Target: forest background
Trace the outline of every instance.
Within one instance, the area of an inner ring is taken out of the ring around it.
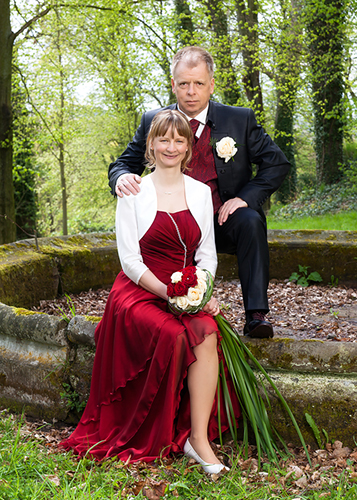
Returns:
[[[214,99],[225,104],[251,107],[266,130],[285,153],[292,165],[289,176],[271,201],[273,209],[286,204],[305,194],[343,186],[340,204],[347,197],[357,200],[356,85],[356,1],[352,0],[91,0],[72,0],[53,2],[0,0],[0,244],[27,237],[36,231],[40,236],[114,230],[115,200],[110,194],[107,182],[107,166],[123,151],[135,132],[143,111],[176,102],[170,84],[170,64],[173,54],[183,46],[196,44],[209,49],[216,61]]]

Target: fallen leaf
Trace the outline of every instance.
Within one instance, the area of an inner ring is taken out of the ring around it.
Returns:
[[[299,467],[295,465],[292,465],[288,467],[291,471],[291,472],[295,474],[296,479],[297,479],[303,476],[304,473],[302,469]]]
[[[57,486],[60,486],[60,480],[58,476],[54,475],[45,475],[44,477],[48,479],[51,482]]]
[[[163,481],[159,483],[161,484],[155,485],[156,486],[150,488],[148,487],[144,487],[142,491],[144,496],[148,498],[150,500],[157,500],[164,496],[167,484],[167,483]]]
[[[344,458],[348,457],[351,452],[351,449],[347,447],[343,447],[345,448],[335,448],[332,454],[333,457],[336,458]]]
[[[307,479],[305,475],[302,475],[296,482],[295,480],[295,485],[302,489],[307,487]]]
[[[343,447],[343,443],[341,441],[337,440],[333,443],[332,448],[332,449],[336,450],[337,449],[341,449]]]

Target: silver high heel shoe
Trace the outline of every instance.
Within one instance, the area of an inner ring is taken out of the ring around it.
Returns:
[[[203,461],[190,444],[189,439],[187,439],[183,449],[185,456],[192,458],[197,462],[202,465],[204,471],[211,474],[217,474],[221,472],[222,470],[227,471],[231,470],[229,468],[222,464],[210,464]]]

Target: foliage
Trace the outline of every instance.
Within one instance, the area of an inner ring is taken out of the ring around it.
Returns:
[[[90,500],[125,498],[161,498],[156,494],[159,490],[162,498],[177,498],[182,500],[215,499],[229,500],[233,499],[242,500],[292,500],[296,498],[303,500],[318,500],[323,495],[332,500],[355,500],[357,489],[347,469],[342,473],[337,474],[334,469],[322,473],[325,484],[318,489],[304,490],[297,495],[293,472],[288,474],[283,462],[279,468],[265,462],[263,474],[256,474],[252,470],[244,471],[234,462],[231,472],[213,480],[201,472],[195,465],[189,466],[186,458],[178,457],[172,462],[159,460],[149,464],[140,463],[128,465],[114,459],[109,459],[99,462],[86,458],[78,460],[73,454],[59,450],[56,444],[59,440],[55,433],[61,434],[52,427],[52,433],[48,433],[49,425],[28,425],[23,418],[12,416],[2,409],[0,421],[0,497],[4,500],[35,500],[52,498],[56,500]]]
[[[321,435],[319,430],[314,420],[309,413],[305,413],[305,417],[313,432],[316,440],[319,447],[319,449],[323,449],[323,447],[321,439]]]
[[[34,118],[28,110],[26,106],[26,95],[20,81],[19,77],[16,73],[13,78],[12,87],[13,125],[13,178],[15,202],[16,223],[28,233],[33,234],[36,228],[37,204],[37,200],[35,190],[36,178],[38,171],[37,165],[35,165],[35,153],[34,148],[36,125]],[[27,239],[29,236],[17,226],[17,239]]]
[[[67,409],[70,411],[76,412],[77,413],[81,413],[84,409],[86,405],[86,401],[80,401],[80,397],[78,393],[73,389],[71,385],[67,383],[63,383],[64,392],[60,393],[61,398],[65,401]]]
[[[339,279],[333,275],[331,275],[329,286],[332,287],[337,287],[339,282]]]
[[[70,314],[72,316],[68,317],[68,316],[61,307],[57,305],[58,309],[61,311],[61,315],[64,320],[68,323],[69,323],[72,318],[76,316],[75,306],[71,298],[68,294],[65,294],[66,299],[68,308],[69,308]]]
[[[310,282],[321,282],[322,278],[320,274],[319,273],[315,271],[311,273],[308,273],[308,270],[309,266],[303,266],[299,265],[298,267],[299,269],[299,273],[295,272],[293,272],[289,278],[289,281],[296,281],[298,285],[305,287],[309,286]]]
[[[316,424],[313,418],[310,414],[306,413],[305,412],[305,417],[313,432],[316,440],[319,447],[319,449],[323,449],[324,445],[321,438],[321,434],[319,429]],[[322,432],[325,438],[325,443],[329,443],[329,437],[327,431],[324,429],[322,429]]]
[[[348,180],[349,184],[350,191],[356,193],[357,191],[357,144],[353,142],[345,143],[344,150],[344,165],[341,170],[342,170],[344,177]]]
[[[303,26],[299,3],[293,0],[286,0],[281,3],[281,9],[275,14],[276,22],[275,30],[270,24],[269,29],[276,51],[272,68],[277,93],[274,132],[274,140],[284,153],[291,164],[290,170],[286,178],[276,194],[277,199],[283,203],[287,202],[296,194],[297,173],[296,173],[294,117],[298,89],[301,84],[301,72],[303,48]]]
[[[318,188],[314,187],[304,189],[294,202],[284,206],[276,204],[269,214],[276,220],[288,220],[292,218],[311,217],[318,216],[351,210],[356,210],[357,206],[357,193],[353,192],[349,184],[341,182],[333,185],[322,185]]]
[[[42,235],[64,232],[93,231],[113,228],[114,209],[107,185],[107,167],[123,150],[134,134],[143,110],[172,103],[170,60],[177,49],[186,44],[199,44],[211,50],[216,62],[216,86],[213,98],[226,104],[251,106],[256,111],[260,121],[285,153],[293,166],[288,177],[275,198],[284,204],[313,177],[315,170],[314,137],[324,137],[329,129],[333,137],[325,140],[325,149],[317,155],[338,170],[334,175],[340,176],[341,138],[349,122],[349,143],[354,141],[355,80],[352,68],[355,49],[354,7],[343,0],[283,0],[277,4],[271,0],[219,0],[139,0],[135,2],[124,0],[97,0],[87,5],[74,0],[56,6],[52,4],[41,21],[36,18],[41,8],[41,3],[19,1],[13,7],[13,22],[18,24],[20,19],[36,19],[18,36],[19,66],[24,88],[28,91],[27,111],[37,116],[34,164],[25,173],[32,178],[25,182],[30,189],[35,175],[35,191],[27,190],[37,204],[38,227]],[[353,162],[346,162],[345,177],[350,180],[351,186],[356,185],[356,170]],[[347,109],[346,89],[350,95]],[[335,101],[329,100],[328,96],[333,94]],[[315,129],[311,121],[315,114]]]

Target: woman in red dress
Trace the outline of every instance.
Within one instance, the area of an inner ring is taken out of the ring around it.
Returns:
[[[154,171],[142,179],[140,193],[117,199],[116,229],[119,255],[123,270],[118,275],[109,296],[103,317],[95,332],[96,348],[90,395],[85,411],[75,431],[62,445],[80,455],[88,453],[99,459],[115,456],[124,461],[149,461],[181,451],[201,464],[206,472],[217,473],[226,468],[215,456],[209,442],[218,437],[218,409],[216,393],[219,357],[219,332],[214,317],[220,312],[217,300],[213,296],[201,312],[194,315],[184,314],[176,316],[167,309],[167,285],[170,281],[171,274],[194,262],[214,275],[217,263],[213,227],[213,211],[210,188],[182,173],[191,157],[192,132],[188,120],[178,111],[166,110],[157,114],[153,120],[147,141],[147,158]],[[221,417],[222,430],[229,428],[225,412]],[[232,393],[237,419],[240,415],[238,400]]]

